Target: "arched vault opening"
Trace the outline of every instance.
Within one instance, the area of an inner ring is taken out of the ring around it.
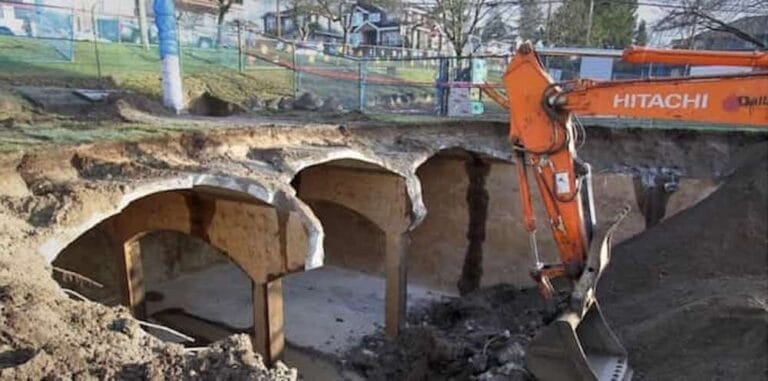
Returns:
[[[407,232],[411,223],[411,200],[406,177],[375,163],[354,159],[340,159],[310,166],[297,173],[292,183],[297,192],[298,197],[311,207],[325,231],[324,249],[327,267],[316,272],[297,275],[297,283],[302,283],[302,278],[322,277],[321,271],[330,274],[325,278],[329,287],[334,287],[337,277],[347,277],[346,290],[338,290],[346,295],[345,300],[337,300],[336,305],[329,305],[328,319],[334,320],[333,314],[342,313],[332,308],[356,310],[351,301],[364,299],[355,297],[365,287],[369,287],[367,302],[378,300],[382,287],[385,291],[382,296],[383,306],[372,306],[369,311],[383,307],[384,315],[383,323],[388,334],[395,336],[405,323],[407,301],[405,263],[407,244]],[[366,276],[369,282],[359,281]],[[368,307],[360,305],[360,310]],[[383,282],[379,281],[383,275]]]
[[[307,264],[315,263],[317,259],[310,259],[318,234],[309,234],[317,228],[306,223],[314,217],[308,218],[303,210],[286,207],[290,202],[277,207],[267,203],[269,192],[253,192],[259,189],[257,184],[245,184],[242,190],[225,185],[221,186],[204,185],[199,186],[158,188],[156,192],[145,192],[136,197],[126,196],[130,200],[119,210],[105,216],[53,256],[53,264],[104,283],[107,289],[89,296],[102,302],[124,304],[139,319],[147,318],[147,302],[157,301],[157,296],[147,292],[147,274],[156,274],[149,279],[158,278],[158,272],[167,271],[166,278],[178,276],[174,272],[189,273],[227,258],[247,277],[252,305],[250,312],[254,326],[252,332],[255,349],[264,355],[267,361],[276,359],[282,351],[284,343],[283,322],[282,277],[289,273],[304,270]],[[168,234],[184,237],[195,237],[194,249],[179,250],[176,246],[176,253],[159,258],[150,258],[147,248],[153,244],[164,246],[163,240],[158,238]],[[205,287],[216,290],[217,284],[210,284]],[[220,184],[236,184],[231,179]],[[178,271],[186,266],[188,271]]]
[[[532,265],[528,238],[523,223],[518,181],[514,164],[510,161],[488,155],[459,148],[449,148],[437,152],[421,163],[416,172],[421,182],[424,202],[428,212],[423,222],[414,229],[408,261],[409,279],[414,283],[450,293],[460,293],[500,283],[509,283],[521,286],[529,286],[533,284],[528,272]],[[554,245],[548,238],[546,227],[542,225],[542,231],[539,235],[541,252],[544,256],[556,253]],[[534,189],[534,208],[540,221],[546,221],[538,195]]]

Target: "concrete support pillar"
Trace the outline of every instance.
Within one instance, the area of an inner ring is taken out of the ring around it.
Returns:
[[[285,344],[284,321],[283,312],[283,303],[282,280],[277,279],[270,282],[264,283],[252,283],[253,287],[254,329],[253,338],[254,350],[261,354],[264,358],[265,363],[270,365],[281,357]]]
[[[407,244],[406,246],[407,237],[403,233],[397,232],[387,232],[386,237],[385,260],[386,264],[385,268],[386,274],[385,319],[385,332],[391,337],[396,337],[404,327],[405,323],[407,307],[407,287],[406,264],[405,260]]]
[[[135,317],[141,319],[145,318],[146,313],[145,306],[145,289],[140,244],[138,239],[132,239],[117,245],[115,252],[117,256],[118,266],[120,274],[121,293],[122,297],[121,303],[127,307]]]

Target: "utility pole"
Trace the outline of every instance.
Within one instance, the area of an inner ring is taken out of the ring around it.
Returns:
[[[144,50],[149,50],[149,37],[147,21],[146,0],[136,0],[136,6],[138,13],[138,21],[139,25],[141,42]]]
[[[588,21],[586,37],[586,46],[590,46],[591,42],[591,36],[593,24],[594,8],[594,0],[590,0],[590,3],[588,17]]]
[[[549,45],[551,44],[551,17],[552,5],[552,1],[549,1],[548,3],[546,21],[545,25],[546,29],[546,33],[545,38],[546,44]]]
[[[697,1],[694,5],[694,17],[693,21],[690,26],[689,35],[688,45],[688,49],[693,49],[694,47],[695,37],[696,33],[697,25],[699,21],[699,11],[700,1]]]
[[[278,39],[281,38],[281,21],[280,0],[276,0],[276,35]]]

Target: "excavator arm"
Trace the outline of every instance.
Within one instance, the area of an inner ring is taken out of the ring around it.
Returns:
[[[531,273],[546,297],[555,291],[550,280],[559,276],[571,280],[571,298],[569,306],[557,320],[541,332],[530,345],[528,352],[528,367],[539,378],[545,380],[628,380],[631,376],[626,352],[605,322],[594,295],[598,279],[609,260],[611,235],[626,211],[612,225],[595,227],[589,165],[577,158],[576,144],[583,137],[573,123],[573,115],[626,117],[733,124],[768,128],[768,71],[726,76],[675,78],[601,82],[586,80],[557,84],[549,77],[530,44],[525,42],[518,50],[503,76],[506,99],[491,88],[482,89],[495,100],[502,101],[510,113],[509,137],[517,153],[517,171],[525,227],[530,237],[532,255],[536,264]],[[707,64],[768,67],[765,53],[709,53],[639,49],[631,49],[623,56],[630,62],[660,62],[676,64]],[[533,211],[529,181],[533,177],[547,213],[547,219],[559,251],[559,262],[543,263],[536,242],[537,223]]]

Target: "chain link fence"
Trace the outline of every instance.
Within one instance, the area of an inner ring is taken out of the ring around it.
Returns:
[[[366,46],[343,46],[331,43],[284,41],[264,36],[250,24],[228,23],[220,27],[202,22],[200,16],[188,15],[178,17],[181,68],[184,79],[208,78],[207,86],[217,86],[228,81],[234,83],[233,92],[255,92],[261,86],[278,95],[298,97],[307,92],[349,110],[384,113],[485,117],[506,116],[506,111],[481,92],[480,86],[494,86],[503,91],[500,81],[512,55],[460,57],[440,57],[436,52],[394,47]],[[119,80],[131,88],[153,93],[160,92],[160,60],[157,51],[157,30],[151,17],[147,20],[150,47],[143,46],[137,16],[105,13],[97,5],[89,9],[0,1],[0,78],[19,78],[23,81],[49,81],[56,78],[84,78],[102,81]],[[579,78],[606,79],[629,79],[686,75],[688,68],[668,65],[633,65],[622,62],[615,51],[573,52],[579,49],[541,50],[539,54],[543,64],[555,81],[567,81]]]

